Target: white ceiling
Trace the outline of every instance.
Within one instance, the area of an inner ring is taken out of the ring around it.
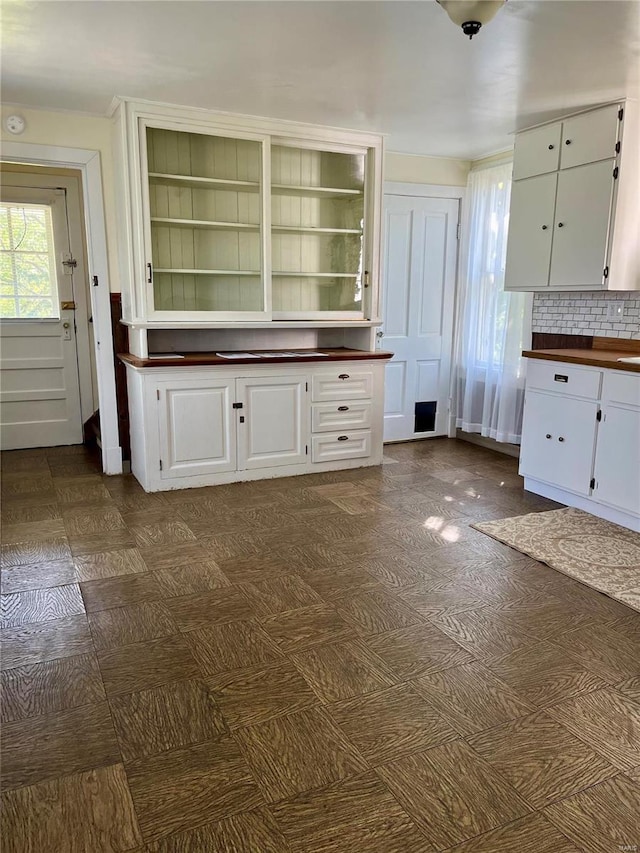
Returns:
[[[93,0],[88,2],[6,0],[3,4],[2,40],[3,100],[10,103],[104,114],[115,94],[229,111],[386,132],[390,151],[471,158],[508,147],[512,130],[556,115],[635,93],[639,72],[640,3],[634,0],[511,0],[470,43],[433,0],[370,2],[248,2],[222,2]]]

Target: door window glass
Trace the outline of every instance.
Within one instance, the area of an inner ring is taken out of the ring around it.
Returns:
[[[44,205],[1,202],[0,207],[0,319],[60,319],[57,285],[51,207]]]

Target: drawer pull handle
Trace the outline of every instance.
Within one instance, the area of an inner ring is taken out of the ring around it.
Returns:
[[[564,437],[560,436],[558,439],[559,442],[564,442]]]
[[[554,376],[554,381],[564,383],[568,383],[568,375],[556,374]]]
[[[349,374],[340,374],[338,378],[342,380],[348,379],[350,378]]]
[[[346,406],[339,406],[337,410],[340,412],[348,411],[350,407]]]
[[[546,434],[546,439],[552,439],[552,435],[550,434]]]
[[[347,441],[349,437],[345,435],[340,435],[337,440],[340,441]]]

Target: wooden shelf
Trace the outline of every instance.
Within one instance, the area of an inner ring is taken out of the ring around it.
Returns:
[[[309,277],[314,278],[318,277],[323,278],[357,278],[360,273],[340,273],[318,272],[308,272],[272,271],[272,277]]]
[[[257,224],[216,221],[169,218],[159,217],[151,217],[152,224],[163,225],[174,227],[190,228],[212,230],[259,231],[261,227]]]
[[[329,227],[301,226],[272,225],[272,232],[308,233],[333,234],[363,235],[361,229],[333,228]]]
[[[173,183],[192,188],[215,189],[228,190],[246,192],[258,192],[260,188],[260,184],[256,182],[200,177],[152,172],[148,174],[150,183]]]
[[[205,269],[191,269],[169,268],[157,268],[153,270],[154,274],[170,274],[193,275],[210,275],[233,276],[253,276],[257,277],[261,276],[261,271],[235,270]]]
[[[321,197],[357,197],[363,195],[363,191],[356,189],[339,188],[312,186],[306,186],[279,184],[272,184],[271,187],[272,194],[283,195],[309,195]]]

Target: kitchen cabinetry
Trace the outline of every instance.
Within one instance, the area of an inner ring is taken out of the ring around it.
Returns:
[[[566,504],[580,508],[640,532],[640,374],[540,360],[529,360],[528,367],[520,461],[520,473],[524,476],[526,489]]]
[[[638,178],[638,118],[635,103],[625,102],[604,107],[525,131],[516,136],[505,281],[505,290],[640,290],[640,215],[635,194]]]

